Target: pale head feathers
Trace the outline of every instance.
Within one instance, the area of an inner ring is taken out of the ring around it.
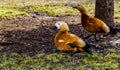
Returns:
[[[59,21],[55,23],[55,27],[58,27],[56,28],[61,30],[59,31],[69,31],[69,27],[68,27],[67,23],[66,23],[63,21]]]
[[[66,22],[63,21],[59,21],[55,23],[55,26],[58,28],[56,29],[60,29],[60,26],[64,23]]]

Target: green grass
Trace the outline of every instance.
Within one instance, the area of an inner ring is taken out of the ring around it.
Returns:
[[[120,18],[120,3],[115,3],[114,6],[114,17],[117,18],[115,19]]]
[[[67,6],[60,6],[62,5],[58,6],[56,4],[56,6],[42,5],[38,5],[34,6],[29,6],[30,10],[37,10],[41,12],[45,12],[52,16],[63,16],[74,15],[72,16],[76,15],[74,16],[80,15],[79,11],[75,9],[71,8],[73,7]],[[88,8],[89,13],[93,15],[94,11],[94,4],[88,4],[84,5]]]
[[[46,54],[42,53],[32,57],[28,56],[29,55],[21,54],[21,55],[16,53],[4,54],[0,59],[0,70],[51,70],[49,69],[54,70],[87,70],[91,69],[98,70],[119,70],[120,68],[119,69],[120,63],[120,50],[112,49],[110,49],[108,54],[105,56],[104,56],[101,54],[94,53],[93,55],[83,54],[84,53],[77,54],[73,57],[71,61],[69,61],[70,59],[69,55],[64,53],[58,53]]]
[[[49,0],[51,1],[48,0],[48,2],[43,0],[34,0],[34,2],[31,0],[11,0],[9,1],[5,0],[1,0],[0,3],[0,18],[12,18],[16,16],[21,16],[30,14],[28,12],[28,11],[33,10],[38,10],[40,12],[45,12],[52,16],[61,16],[76,15],[76,16],[81,14],[76,10],[68,6],[64,6],[62,5],[69,3],[67,4],[72,3],[73,3],[72,1],[68,2],[67,2],[63,0],[57,1],[52,0],[54,1]],[[94,16],[95,6],[95,4],[91,3],[92,2],[86,3],[82,2],[87,8],[89,12],[92,16]],[[115,3],[115,13],[114,17],[116,18],[120,18],[120,13],[119,15],[120,11],[120,8],[119,3]],[[80,2],[76,2],[76,3],[80,3],[81,1]],[[57,6],[52,6],[55,5]]]
[[[0,7],[0,19],[5,18],[9,19],[14,17],[17,16],[27,16],[29,14],[27,12],[19,10],[14,8],[6,7]]]
[[[43,6],[45,5],[41,6],[37,5],[39,6],[32,6],[31,5],[30,10],[39,10],[41,12],[45,12],[52,16],[61,16],[74,15],[78,15],[78,12],[76,11],[74,11],[76,10],[71,7],[66,6],[68,7],[61,6]]]

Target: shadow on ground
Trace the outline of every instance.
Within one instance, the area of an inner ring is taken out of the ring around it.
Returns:
[[[51,50],[55,48],[54,41],[54,37],[57,31],[58,30],[53,30],[54,23],[58,21],[62,21],[60,20],[67,22],[70,28],[70,32],[75,34],[81,37],[81,36],[85,36],[91,34],[87,32],[82,28],[82,27],[79,21],[80,18],[79,17],[75,17],[75,19],[72,18],[74,18],[73,16],[63,17],[53,17],[49,18],[51,17],[45,19],[44,21],[44,19],[40,20],[40,16],[34,17],[30,16],[30,19],[29,17],[25,18],[17,18],[17,20],[15,19],[6,21],[9,22],[6,24],[4,23],[3,29],[0,35],[1,37],[1,42],[13,43],[11,44],[1,45],[0,48],[0,55],[2,55],[4,53],[9,53],[13,52],[22,53],[29,54],[27,55],[33,56],[40,53],[50,53],[54,52]],[[107,36],[103,38],[99,41],[100,42],[95,43],[101,45],[102,47],[98,49],[94,49],[96,48],[90,49],[94,52],[99,52],[97,53],[103,52],[101,53],[106,53],[106,49],[109,47],[109,48],[111,47],[109,44],[108,45],[110,39],[113,39],[109,37],[111,36]],[[93,37],[90,38],[85,40],[87,42],[91,43],[93,39]],[[107,43],[107,44],[103,45],[102,43],[104,42]],[[17,24],[17,26],[15,25],[13,24]],[[43,18],[45,18],[44,16]],[[48,19],[50,18],[50,20]]]

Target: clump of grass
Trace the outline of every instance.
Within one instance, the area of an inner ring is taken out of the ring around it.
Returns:
[[[115,12],[114,17],[117,18],[115,19],[120,18],[120,4],[119,6],[120,3],[115,3],[114,6],[114,14]]]
[[[16,16],[27,16],[29,14],[27,12],[19,10],[14,8],[6,7],[0,7],[0,17],[1,19],[5,18],[10,19]]]
[[[119,62],[120,55],[119,57],[120,50],[114,49],[110,49],[108,54],[107,55],[103,57],[103,55],[101,54],[95,53],[92,55],[80,53],[81,54],[77,54],[74,56],[73,57],[71,61],[67,61],[71,58],[70,57],[68,54],[64,53],[55,53],[49,54],[41,53],[35,56],[31,57],[27,55],[24,54],[12,53],[9,54],[7,53],[3,55],[2,56],[0,59],[0,69],[3,70],[51,70],[49,69],[56,70],[80,70],[78,69],[83,70],[93,69],[96,70],[107,70],[105,69],[111,70],[109,69],[114,70],[118,70],[120,69],[119,66],[120,60]]]
[[[94,16],[95,14],[95,4],[93,3],[86,3],[85,6],[87,9],[89,13],[90,14],[92,15],[90,16]]]

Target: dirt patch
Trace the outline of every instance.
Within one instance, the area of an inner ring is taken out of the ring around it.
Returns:
[[[57,31],[55,30],[53,30],[53,25],[54,27],[55,22],[60,21],[64,21],[68,23],[70,28],[70,32],[75,34],[79,36],[83,36],[90,35],[90,33],[84,30],[80,23],[80,17],[78,16],[73,16],[57,17],[53,17],[46,15],[48,14],[39,13],[39,14],[35,12],[31,12],[29,16],[25,17],[17,17],[11,20],[4,20],[0,21],[0,42],[3,43],[1,42],[12,43],[10,44],[6,44],[0,45],[0,54],[1,56],[4,52],[8,53],[13,52],[23,53],[27,54],[31,56],[33,56],[40,53],[52,53],[52,49],[56,48],[55,47],[53,40],[55,35]],[[110,35],[102,37],[99,42],[95,43],[102,46],[99,48],[92,48],[90,49],[94,52],[107,54],[106,53],[108,48],[112,48],[112,47],[109,43],[111,40],[120,38],[120,33],[119,33],[115,35]],[[93,41],[92,41],[94,37],[90,37],[89,39],[85,39],[86,42],[93,43]],[[99,37],[102,34],[98,34]],[[115,26],[119,28],[120,26]],[[118,23],[117,21],[116,23]]]

